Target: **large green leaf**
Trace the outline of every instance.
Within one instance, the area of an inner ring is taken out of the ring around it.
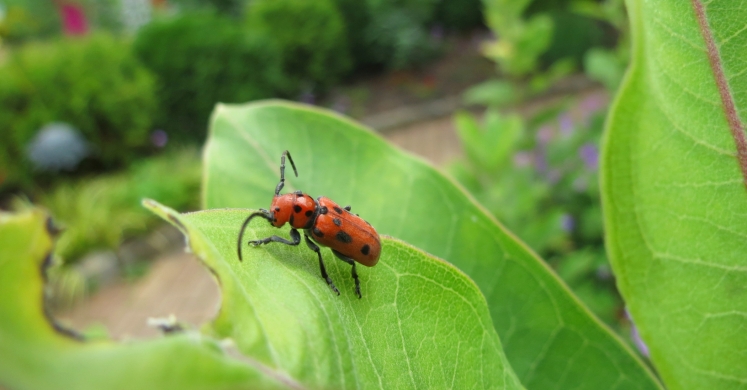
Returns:
[[[232,358],[221,352],[221,346],[210,337],[190,332],[153,341],[123,344],[78,341],[48,318],[42,306],[43,283],[42,270],[51,251],[51,239],[43,213],[37,211],[15,216],[0,214],[0,313],[0,384],[16,388],[89,388],[93,389],[202,388],[430,388],[465,387],[518,389],[522,387],[506,360],[488,313],[486,302],[472,281],[451,265],[399,241],[383,238],[385,252],[376,270],[360,269],[364,298],[359,300],[353,293],[349,266],[339,261],[327,261],[327,269],[343,293],[338,298],[318,275],[315,254],[277,245],[247,251],[243,264],[237,260],[235,249],[237,227],[246,216],[247,210],[217,210],[181,215],[152,201],[145,205],[187,234],[189,246],[219,278],[224,302],[217,320],[204,330],[224,338],[230,337],[243,355],[235,351]],[[271,234],[270,227],[248,229],[247,237]]]
[[[289,103],[270,101],[241,106],[220,105],[213,114],[211,132],[205,152],[204,204],[207,208],[228,207],[268,207],[278,180],[280,155],[285,148],[291,151],[301,177],[296,178],[288,166],[286,190],[302,189],[315,196],[326,195],[343,205],[349,204],[382,233],[402,239],[457,266],[474,280],[486,296],[494,326],[500,336],[510,363],[524,385],[531,389],[554,388],[593,389],[606,388],[658,388],[658,382],[635,355],[582,305],[540,259],[502,227],[454,183],[420,160],[396,149],[359,125],[329,112]],[[383,271],[377,267],[367,271],[369,276]],[[298,253],[309,252],[309,258],[314,254],[300,247]]]
[[[747,151],[744,145],[744,123],[747,107],[747,29],[747,9],[735,2],[663,0],[639,1],[630,0],[628,5],[634,39],[633,62],[610,115],[603,156],[603,192],[608,249],[621,291],[664,382],[672,389],[726,389],[747,387],[747,262],[747,195],[745,191]]]
[[[242,357],[236,351],[232,357],[223,352],[218,342],[195,332],[188,332],[151,341],[120,344],[109,342],[82,342],[74,334],[51,322],[43,306],[44,282],[43,274],[51,255],[52,239],[50,225],[44,213],[37,210],[14,215],[0,212],[0,320],[0,386],[16,389],[219,389],[300,387],[284,373],[273,370],[253,359]]]
[[[453,266],[397,240],[384,237],[382,243],[384,252],[376,268],[358,267],[361,280],[362,300],[355,295],[349,265],[334,258],[329,250],[323,250],[327,271],[341,292],[340,296],[334,294],[321,277],[316,254],[304,247],[293,247],[277,244],[245,249],[243,262],[239,262],[236,252],[237,231],[250,210],[213,210],[181,215],[152,202],[147,206],[180,228],[189,238],[189,246],[219,278],[223,297],[221,310],[211,328],[219,337],[231,337],[243,353],[311,388],[381,388],[385,389],[475,387],[479,388],[516,389],[522,387],[506,360],[497,334],[493,328],[484,298],[471,280]],[[278,231],[265,223],[260,223],[247,230],[247,239],[268,237]]]

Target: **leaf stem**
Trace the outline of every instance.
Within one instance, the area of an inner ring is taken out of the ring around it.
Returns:
[[[725,115],[733,138],[734,138],[737,150],[737,157],[743,177],[743,182],[747,189],[747,139],[745,138],[744,125],[740,119],[736,109],[733,97],[730,90],[724,73],[720,55],[711,30],[706,17],[703,3],[699,0],[691,0],[693,6],[700,30],[706,44],[708,58],[712,69],[722,102]]]

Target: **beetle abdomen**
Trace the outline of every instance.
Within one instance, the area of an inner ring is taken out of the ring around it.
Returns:
[[[311,237],[320,244],[332,248],[366,266],[374,266],[378,261],[381,250],[380,239],[375,229],[363,219],[342,208],[333,201],[325,197],[321,197],[317,199],[321,211],[326,209],[326,213],[319,212],[315,225],[310,231]]]

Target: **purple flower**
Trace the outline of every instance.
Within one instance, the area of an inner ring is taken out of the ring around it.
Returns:
[[[552,127],[545,125],[540,128],[537,132],[536,136],[536,140],[541,144],[539,145],[545,145],[549,143],[552,139],[553,137],[553,131]]]
[[[513,159],[514,165],[519,168],[528,167],[532,165],[533,159],[532,153],[525,151],[519,151],[514,154]]]
[[[569,135],[573,132],[574,128],[574,124],[570,114],[567,111],[558,117],[559,123],[559,129],[561,134],[565,135]]]
[[[561,216],[561,226],[562,230],[569,233],[572,232],[575,227],[575,221],[573,217],[569,214],[566,213]]]
[[[558,169],[549,169],[546,174],[546,178],[550,184],[556,184],[562,177],[562,172]]]
[[[585,143],[579,150],[579,155],[587,169],[591,171],[596,171],[598,168],[598,163],[599,153],[598,149],[596,145],[592,143]]]
[[[437,24],[432,27],[430,31],[430,35],[432,39],[438,42],[442,41],[444,36],[444,29],[442,25],[438,24]]]
[[[631,324],[631,337],[635,345],[642,355],[646,357],[650,357],[650,352],[648,347],[642,339],[630,313],[629,313],[627,309],[625,311],[625,316],[630,320]]]
[[[315,97],[314,93],[309,90],[308,90],[306,91],[305,91],[300,95],[299,100],[300,101],[307,104],[314,105],[315,103]]]
[[[543,148],[541,144],[537,149],[536,153],[534,153],[534,164],[538,172],[543,173],[547,172],[548,168],[548,164],[546,159],[544,147]]]
[[[151,141],[153,145],[159,148],[163,148],[168,142],[168,135],[164,130],[158,129],[151,133]]]
[[[601,280],[608,280],[612,279],[613,275],[608,265],[604,265],[599,267],[598,267],[595,272],[597,278]]]
[[[584,123],[588,123],[588,121],[592,116],[594,114],[605,107],[607,104],[607,96],[600,94],[591,94],[582,101],[579,106],[581,113],[581,119]]]
[[[650,357],[649,349],[645,343],[640,336],[636,326],[633,324],[631,328],[631,338],[633,339],[634,343],[640,352],[646,357]]]

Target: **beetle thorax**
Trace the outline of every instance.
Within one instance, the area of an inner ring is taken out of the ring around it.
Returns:
[[[316,202],[310,195],[298,192],[274,196],[270,211],[273,217],[272,224],[276,227],[280,227],[289,222],[291,226],[298,229],[306,229],[312,226],[317,214],[318,207]]]

